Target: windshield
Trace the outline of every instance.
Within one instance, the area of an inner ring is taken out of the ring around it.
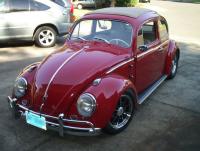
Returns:
[[[89,41],[94,40],[112,44],[117,45],[122,47],[127,48],[131,46],[132,38],[132,26],[128,23],[119,21],[111,20],[84,20],[80,22],[79,22],[74,29],[71,35],[71,40],[85,40]]]

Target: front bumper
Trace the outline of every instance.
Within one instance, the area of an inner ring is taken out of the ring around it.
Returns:
[[[101,130],[100,128],[95,128],[93,123],[92,123],[88,121],[76,120],[68,119],[64,119],[64,114],[62,113],[57,117],[39,113],[31,110],[19,104],[17,104],[17,100],[16,98],[12,99],[9,95],[8,98],[8,102],[10,106],[12,112],[15,118],[25,117],[25,111],[30,112],[34,114],[39,115],[46,118],[46,119],[50,119],[56,121],[57,121],[57,123],[46,120],[47,131],[49,129],[54,130],[58,132],[60,136],[64,136],[65,133],[70,134],[82,136],[92,136],[100,134]],[[88,127],[89,128],[77,127],[67,126],[66,123],[77,124],[83,125]]]

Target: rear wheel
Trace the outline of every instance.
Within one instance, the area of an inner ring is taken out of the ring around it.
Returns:
[[[176,53],[176,54],[172,61],[171,70],[170,74],[168,78],[169,79],[173,79],[176,75],[178,67],[178,61],[179,61],[178,57],[178,53]]]
[[[40,46],[41,47],[51,47],[55,45],[56,41],[56,32],[53,28],[46,26],[42,26],[44,27],[40,27],[36,32],[34,37],[36,45]]]
[[[78,4],[77,7],[78,9],[82,9],[83,7],[83,5],[82,4]]]
[[[133,116],[134,110],[134,106],[133,101],[130,96],[129,94],[125,93],[125,94],[121,96],[117,106],[113,114],[111,119],[107,125],[104,129],[105,132],[111,134],[116,134],[124,130],[129,124]]]

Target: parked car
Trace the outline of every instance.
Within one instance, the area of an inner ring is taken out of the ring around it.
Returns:
[[[13,40],[11,39],[29,40],[33,40],[38,46],[45,47],[50,47],[55,45],[56,39],[56,35],[61,36],[67,33],[68,27],[71,24],[70,19],[72,12],[71,7],[68,7],[68,5],[63,6],[49,0],[0,0],[0,20],[1,18],[0,27],[0,41]]]
[[[51,1],[56,3],[57,4],[61,6],[69,9],[70,10],[70,14],[73,15],[74,13],[74,7],[71,1],[72,0],[51,0]]]
[[[150,0],[139,0],[139,2],[144,3],[148,3],[146,2],[150,3]]]
[[[180,51],[175,41],[169,39],[167,20],[154,11],[142,8],[108,8],[95,11],[84,16],[73,25],[69,38],[61,49],[49,55],[45,60],[33,64],[27,67],[20,73],[15,82],[12,95],[7,98],[15,118],[26,117],[26,122],[29,124],[45,130],[52,129],[58,131],[61,136],[65,133],[96,135],[102,130],[107,133],[114,134],[118,133],[125,129],[133,118],[134,114],[138,107],[138,105],[143,103],[161,83],[168,79],[174,78],[177,72]]]
[[[74,3],[75,8],[81,9],[85,7],[90,8],[88,7],[93,7],[94,9],[95,5],[95,0],[73,0],[73,5]]]

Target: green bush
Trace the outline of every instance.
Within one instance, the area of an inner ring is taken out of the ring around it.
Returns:
[[[131,7],[135,6],[138,2],[138,0],[116,0],[116,6],[121,7]]]

